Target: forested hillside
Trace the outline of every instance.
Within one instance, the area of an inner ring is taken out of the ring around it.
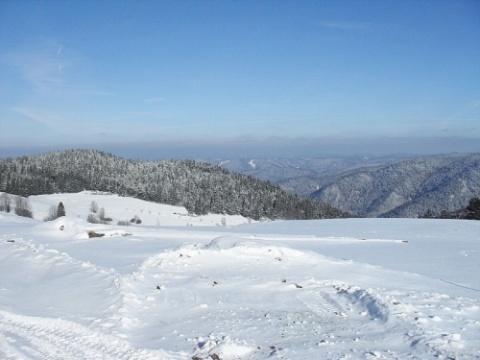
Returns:
[[[415,217],[422,216],[428,212],[439,214],[443,211],[454,211],[465,207],[471,198],[480,196],[480,154],[462,155],[450,155],[423,157],[395,162],[373,167],[365,167],[352,170],[330,177],[329,181],[316,192],[312,194],[312,197],[355,215],[373,217]]]
[[[123,159],[114,155],[92,150],[71,150],[28,157],[12,158],[0,160],[0,191],[23,196],[90,190],[106,191],[150,201],[168,204],[185,206],[189,212],[196,214],[217,213],[238,214],[255,219],[267,218],[274,219],[310,219],[344,217],[345,213],[315,200],[307,199],[285,192],[279,187],[243,174],[233,173],[214,165],[188,160],[177,160],[146,162]]]
[[[314,192],[326,184],[331,177],[349,170],[356,169],[367,166],[377,166],[388,162],[404,160],[405,159],[391,156],[373,157],[360,156],[334,157],[308,157],[286,158],[224,159],[209,159],[208,162],[219,165],[223,168],[236,172],[246,174],[262,180],[267,180],[279,185],[283,189],[301,196],[308,197]]]

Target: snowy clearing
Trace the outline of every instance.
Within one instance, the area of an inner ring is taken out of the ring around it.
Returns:
[[[245,218],[220,215],[190,216],[184,208],[161,205],[113,195],[84,192],[77,194],[60,194],[29,197],[35,219],[22,218],[10,213],[0,212],[0,359],[411,359],[480,359],[480,221],[385,219],[343,219],[339,220],[252,222]],[[87,223],[92,201],[103,207],[112,225]],[[42,222],[49,208],[62,201],[68,216],[49,222]],[[117,225],[118,221],[127,221],[136,215],[141,219],[141,224]],[[103,236],[89,238],[89,231]]]

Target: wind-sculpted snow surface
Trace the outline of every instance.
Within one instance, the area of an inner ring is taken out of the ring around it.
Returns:
[[[345,233],[341,226],[348,227],[362,220],[338,220],[338,239],[327,234],[333,222],[288,222],[250,225],[234,228],[216,227],[193,230],[190,226],[172,229],[148,226],[124,228],[130,235],[89,239],[83,236],[92,225],[74,218],[62,218],[48,224],[0,213],[0,358],[5,359],[358,359],[480,359],[480,293],[466,273],[463,282],[448,277],[448,269],[438,270],[438,277],[425,276],[418,265],[411,264],[412,271],[399,271],[392,260],[392,268],[378,266],[372,249],[371,263],[342,258],[349,250],[362,248],[388,250],[407,260],[407,254],[419,239],[436,232],[426,227],[421,235],[395,232],[383,238],[381,220],[376,221],[378,231],[375,238],[360,238]],[[457,227],[458,243],[450,244],[445,258],[455,253],[479,260],[478,227],[466,222],[448,224],[463,224],[466,230]],[[438,260],[443,241],[432,250],[432,261]],[[326,232],[324,239],[315,233],[304,234],[313,229]],[[108,226],[96,227],[96,231],[108,232]],[[332,256],[332,246],[337,246],[338,256]],[[404,227],[415,224],[410,220],[404,220]],[[331,255],[322,255],[322,245]],[[123,229],[110,227],[113,234]]]

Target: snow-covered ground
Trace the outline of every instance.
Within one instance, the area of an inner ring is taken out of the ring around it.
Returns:
[[[0,359],[480,359],[480,221],[393,219],[354,219],[303,221],[250,222],[246,218],[220,215],[190,216],[185,209],[114,196],[85,193],[29,197],[35,220],[0,212]],[[105,209],[106,216],[112,218],[112,225],[86,223],[92,201]],[[68,215],[51,222],[42,222],[49,208],[62,200]],[[143,223],[127,226],[117,226],[119,220],[127,221],[137,215]],[[89,230],[105,236],[89,239]]]

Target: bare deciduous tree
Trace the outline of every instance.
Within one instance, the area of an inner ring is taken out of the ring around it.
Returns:
[[[17,196],[15,199],[15,213],[16,215],[26,217],[33,218],[33,214],[31,210],[30,205],[27,198],[25,198]]]
[[[8,195],[9,194],[3,193],[0,197],[0,211],[10,212],[11,208],[10,207],[10,199]]]
[[[98,204],[94,201],[92,201],[90,207],[90,211],[93,213],[97,213],[98,209]]]
[[[44,219],[44,221],[52,221],[58,218],[66,215],[64,206],[62,202],[61,202],[57,205],[59,206],[52,205],[49,209],[48,214]]]
[[[98,213],[98,216],[101,221],[105,221],[106,219],[105,210],[102,206],[102,209],[101,207]]]

